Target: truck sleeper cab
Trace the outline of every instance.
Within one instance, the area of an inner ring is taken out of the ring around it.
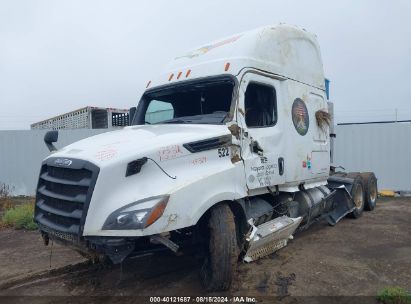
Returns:
[[[202,281],[207,290],[229,289],[238,259],[250,262],[284,247],[297,228],[306,228],[314,221],[325,217],[332,226],[348,214],[358,219],[364,208],[373,209],[375,197],[369,198],[364,193],[375,193],[377,185],[374,174],[362,175],[330,174],[330,122],[320,50],[314,35],[294,27],[282,24],[238,34],[178,56],[170,64],[168,72],[149,82],[135,112],[131,126],[85,139],[54,152],[43,162],[37,189],[35,219],[46,242],[51,238],[74,247],[85,254],[109,257],[113,263],[120,263],[129,255],[164,250],[172,252],[190,252],[195,249],[203,254]],[[376,187],[372,190],[364,188],[364,184]]]

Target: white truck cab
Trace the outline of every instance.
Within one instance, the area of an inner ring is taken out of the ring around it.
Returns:
[[[131,126],[85,139],[55,151],[43,161],[37,190],[35,219],[46,242],[51,238],[69,245],[83,252],[108,256],[115,263],[120,263],[128,256],[161,249],[177,252],[193,245],[204,252],[203,283],[208,290],[228,289],[237,259],[252,261],[285,246],[297,227],[307,227],[314,220],[325,217],[332,225],[348,213],[358,218],[364,207],[371,209],[376,203],[364,196],[366,192],[360,175],[345,176],[341,174],[330,177],[330,120],[325,89],[325,80],[319,46],[314,35],[292,26],[281,24],[238,34],[179,55],[170,63],[167,72],[149,81],[136,110]],[[52,147],[53,135],[44,140]],[[368,174],[367,181],[376,176]]]

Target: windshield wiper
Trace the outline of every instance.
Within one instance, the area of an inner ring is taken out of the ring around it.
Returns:
[[[217,111],[212,113],[206,114],[194,115],[190,116],[178,117],[173,119],[162,121],[155,124],[219,124],[223,123],[226,118],[229,117],[230,112],[222,111]]]
[[[172,123],[178,124],[182,124],[189,123],[192,121],[188,121],[180,119],[174,119],[172,120],[164,121],[157,123],[160,124],[174,124]]]
[[[225,123],[224,122],[227,117],[229,117],[230,112],[226,112],[224,116],[221,121],[221,123]]]

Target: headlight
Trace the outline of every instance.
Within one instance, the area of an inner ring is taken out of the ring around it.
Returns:
[[[152,224],[161,217],[165,209],[168,202],[169,196],[157,196],[135,202],[125,206],[115,211],[108,217],[103,226],[103,230],[117,230],[140,229],[146,228]]]

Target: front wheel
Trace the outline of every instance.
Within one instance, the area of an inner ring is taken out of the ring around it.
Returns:
[[[230,208],[227,204],[219,204],[211,210],[208,226],[209,230],[209,237],[208,252],[200,272],[202,283],[207,291],[220,291],[229,289],[235,273],[239,253],[239,249],[237,245],[237,241],[236,228],[234,216]]]

